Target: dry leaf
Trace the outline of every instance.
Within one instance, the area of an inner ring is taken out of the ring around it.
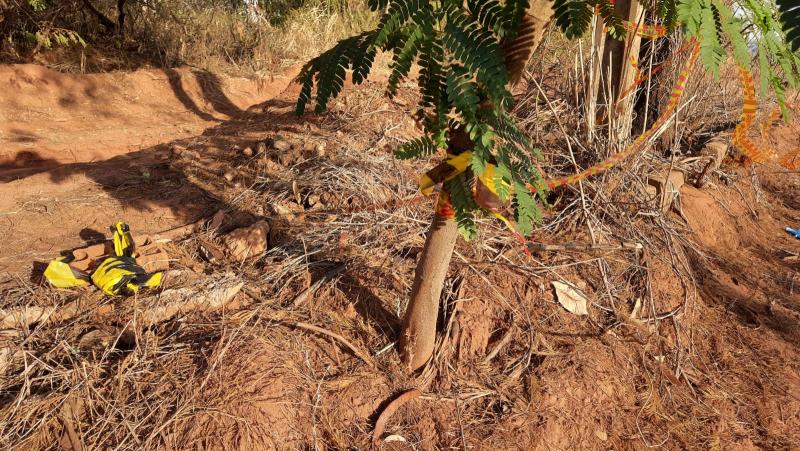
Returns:
[[[587,304],[589,300],[575,288],[567,284],[555,281],[551,281],[552,284],[555,290],[558,302],[567,310],[572,313],[578,315],[588,315]]]
[[[386,437],[383,441],[386,442],[405,442],[407,441],[403,436],[395,434]]]

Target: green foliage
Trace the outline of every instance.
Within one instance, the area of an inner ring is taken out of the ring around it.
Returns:
[[[491,30],[498,36],[502,38],[513,38],[517,33],[520,24],[528,5],[528,1],[508,2],[504,4],[497,0],[467,0],[467,8],[471,15],[476,18],[479,24],[486,30]]]
[[[47,6],[47,5],[45,0],[28,0],[28,4],[30,5],[34,12],[41,12],[45,10]]]
[[[296,110],[302,115],[316,90],[316,112],[322,111],[342,90],[347,69],[353,67],[355,84],[367,76],[376,51],[390,51],[392,56],[387,93],[393,97],[416,61],[421,69],[417,81],[421,96],[416,116],[424,126],[425,136],[405,143],[394,152],[398,158],[409,159],[430,155],[447,146],[448,134],[457,129],[466,131],[474,145],[469,170],[448,182],[444,188],[450,194],[461,233],[468,238],[475,235],[474,215],[480,209],[472,197],[473,174],[482,174],[490,163],[498,165],[495,174],[502,199],[510,199],[528,209],[517,215],[529,231],[540,214],[530,193],[512,193],[508,187],[537,183],[542,177],[533,161],[539,155],[528,138],[514,123],[507,111],[513,100],[507,85],[509,80],[501,39],[514,37],[529,4],[529,0],[445,0],[437,2],[422,0],[369,0],[370,8],[383,13],[378,27],[373,31],[344,40],[306,65],[298,78],[302,86]]]
[[[779,9],[780,13],[779,19],[783,27],[783,30],[786,34],[787,42],[791,44],[792,50],[796,51],[800,50],[800,3],[796,0],[777,0],[777,5]]]
[[[375,51],[372,47],[372,42],[375,38],[375,32],[371,31],[340,41],[337,45],[306,64],[298,78],[301,85],[301,91],[297,105],[297,114],[303,114],[306,105],[311,99],[313,86],[317,84],[316,113],[326,110],[329,99],[337,97],[343,87],[347,69],[352,68],[353,72],[353,83],[358,84],[365,80],[368,75],[374,61]]]
[[[707,69],[717,76],[726,56],[730,53],[738,64],[749,66],[752,60],[748,41],[755,50],[759,68],[762,94],[771,88],[785,112],[785,91],[787,86],[795,88],[800,72],[800,56],[789,47],[793,32],[800,23],[800,9],[792,9],[787,6],[793,2],[797,5],[796,0],[782,1],[783,6],[780,12],[772,0],[743,0],[737,2],[738,12],[735,16],[730,6],[721,0],[679,0],[676,10],[678,22],[686,25],[687,35],[697,38],[701,47],[701,60]]]
[[[556,23],[569,39],[581,37],[589,28],[596,8],[600,14],[609,33],[612,37],[621,38],[626,34],[623,25],[622,20],[616,12],[612,3],[608,0],[554,0],[554,13]]]
[[[427,136],[423,136],[423,137],[408,141],[403,144],[395,150],[395,156],[399,159],[413,159],[431,155],[437,152],[437,145]]]
[[[459,231],[465,240],[470,240],[477,236],[477,226],[474,219],[475,213],[479,208],[472,197],[471,188],[471,175],[467,173],[461,173],[456,177],[445,183],[444,189],[449,193],[455,214],[455,219],[457,223]]]
[[[301,115],[316,91],[316,111],[321,112],[342,90],[347,69],[353,69],[353,83],[359,83],[368,76],[377,51],[386,51],[392,54],[387,91],[390,96],[395,95],[401,82],[408,77],[415,61],[421,68],[417,82],[421,96],[416,115],[424,127],[425,136],[405,143],[395,152],[399,158],[414,158],[430,155],[447,146],[448,136],[456,130],[467,132],[473,145],[469,170],[446,183],[444,188],[450,193],[460,230],[468,238],[475,232],[474,214],[480,210],[472,197],[472,179],[494,164],[494,184],[502,201],[511,200],[516,209],[516,218],[521,232],[528,233],[541,217],[540,205],[545,203],[546,184],[536,162],[541,156],[527,135],[518,128],[508,112],[514,101],[508,87],[509,78],[501,40],[516,36],[530,0],[368,0],[370,8],[383,14],[375,30],[345,40],[306,64],[299,77],[302,87],[296,110]],[[782,100],[786,84],[793,85],[798,78],[800,59],[787,45],[787,40],[800,40],[800,11],[795,0],[779,0],[780,14],[771,0],[738,0],[735,6],[743,11],[734,15],[730,5],[722,0],[656,0],[650,3],[648,16],[672,31],[682,26],[685,34],[699,40],[702,63],[718,77],[720,67],[729,54],[740,64],[751,64],[751,47],[757,47],[763,88],[770,87]],[[554,0],[555,22],[569,38],[581,37],[586,33],[597,10],[610,35],[617,38],[624,37],[626,27],[610,0]],[[536,195],[525,188],[533,185]]]

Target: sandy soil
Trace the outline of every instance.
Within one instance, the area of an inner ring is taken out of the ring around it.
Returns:
[[[0,227],[0,281],[28,271],[32,262],[96,239],[98,232],[105,232],[108,225],[122,217],[142,233],[152,233],[195,221],[216,203],[213,197],[177,177],[165,177],[164,162],[171,156],[169,144],[175,141],[191,147],[195,137],[211,134],[226,121],[247,117],[249,108],[275,98],[286,89],[294,72],[288,71],[269,80],[223,79],[213,74],[189,68],[83,75],[61,74],[37,65],[0,65]]]

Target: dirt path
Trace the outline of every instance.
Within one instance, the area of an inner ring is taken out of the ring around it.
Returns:
[[[62,250],[90,241],[115,220],[126,219],[139,233],[150,233],[190,222],[206,212],[216,201],[201,189],[186,183],[179,175],[164,168],[170,142],[180,140],[189,146],[194,138],[209,133],[226,121],[247,117],[254,106],[273,99],[285,90],[292,78],[292,71],[261,81],[220,77],[214,74],[189,68],[83,75],[61,74],[36,65],[0,65],[0,244],[0,282],[29,272],[32,261],[46,259]]]

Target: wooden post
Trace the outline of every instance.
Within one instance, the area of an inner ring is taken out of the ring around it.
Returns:
[[[631,135],[632,109],[635,92],[627,93],[626,98],[619,98],[635,81],[638,75],[637,69],[641,38],[635,32],[629,31],[624,40],[618,41],[607,34],[602,19],[596,17],[593,39],[594,43],[591,68],[587,85],[589,89],[587,96],[587,113],[588,135],[592,138],[596,127],[604,125],[609,129],[611,141],[622,142],[627,141]],[[615,7],[617,13],[625,20],[635,25],[642,21],[643,7],[635,0],[616,0]]]

